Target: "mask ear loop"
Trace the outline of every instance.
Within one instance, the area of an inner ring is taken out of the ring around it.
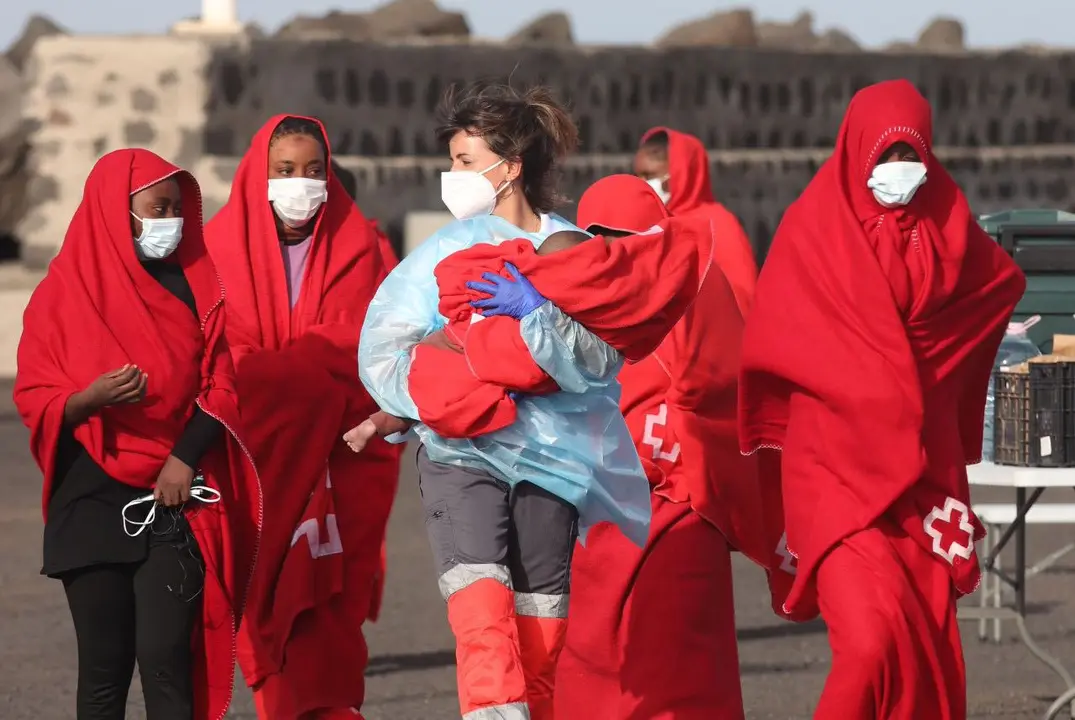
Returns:
[[[504,191],[511,187],[512,181],[506,180],[498,187],[494,187],[494,198],[498,198]],[[484,170],[478,173],[480,175],[484,177],[488,173],[506,162],[506,159],[503,158]]]
[[[220,502],[222,495],[217,489],[204,485],[195,485],[191,490],[191,499],[207,504],[214,504]]]
[[[135,499],[125,505],[121,511],[124,531],[130,537],[137,537],[155,522],[157,505],[154,495],[150,494]],[[207,504],[214,504],[220,502],[222,495],[217,489],[204,485],[196,485],[191,488],[191,499]],[[127,516],[127,511],[134,506],[148,502],[152,503],[144,520],[140,521],[131,520]]]
[[[156,514],[156,504],[154,496],[151,494],[134,499],[126,504],[121,511],[124,531],[130,537],[137,537],[148,527],[152,525],[155,520]],[[147,502],[152,503],[144,520],[140,522],[129,519],[126,512],[131,508],[135,506]]]

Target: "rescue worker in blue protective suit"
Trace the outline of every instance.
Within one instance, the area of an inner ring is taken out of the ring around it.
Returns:
[[[578,229],[549,211],[557,202],[556,163],[577,145],[577,130],[568,115],[543,88],[520,92],[500,85],[479,85],[446,100],[438,138],[449,146],[453,167],[442,175],[442,199],[458,221],[445,227],[408,255],[382,284],[368,310],[359,345],[359,377],[385,413],[416,422],[413,429],[422,444],[417,459],[428,533],[456,644],[461,712],[466,720],[551,718],[554,670],[565,635],[572,549],[576,536],[598,521],[612,521],[641,546],[646,540],[650,511],[648,483],[618,406],[619,387],[614,378],[623,361],[619,354],[542,298],[525,279],[481,287],[492,296],[474,303],[487,315],[507,315],[520,320],[521,333],[535,360],[564,392],[518,398],[518,418],[510,427],[472,439],[444,439],[422,424],[407,388],[412,349],[419,341],[443,327],[434,268],[445,256],[473,245],[524,238],[539,246],[552,232]],[[410,432],[388,437],[402,443]]]

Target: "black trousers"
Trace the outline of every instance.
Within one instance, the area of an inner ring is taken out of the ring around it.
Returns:
[[[191,637],[200,610],[205,568],[192,537],[178,543],[152,544],[146,560],[140,563],[97,565],[71,571],[62,576],[76,634],[78,650],[77,720],[124,720],[128,695],[136,659],[140,670],[147,720],[193,720],[193,695]]]

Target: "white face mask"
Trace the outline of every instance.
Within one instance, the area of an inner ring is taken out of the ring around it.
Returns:
[[[168,257],[175,251],[182,237],[183,217],[171,218],[140,218],[132,212],[133,216],[141,221],[142,225],[141,235],[135,239],[135,247],[138,257],[142,260],[156,260]]]
[[[647,183],[661,199],[662,203],[666,205],[670,199],[670,192],[664,189],[664,184],[669,178],[668,174],[662,178],[651,178],[646,181]]]
[[[131,501],[125,505],[121,511],[124,531],[129,537],[138,537],[147,527],[151,527],[155,521],[157,505],[153,494],[148,494]],[[205,485],[195,484],[190,491],[191,499],[210,504],[219,502],[222,494],[214,488]],[[147,503],[151,505],[143,520],[133,520],[128,517],[128,510],[137,505]]]
[[[491,182],[483,176],[506,161],[502,159],[481,172],[467,171],[450,171],[441,173],[441,198],[448,210],[460,221],[491,214],[495,208],[498,195],[509,185],[505,182],[500,188],[494,188]]]
[[[887,208],[904,206],[910,203],[916,192],[927,180],[925,164],[920,162],[899,162],[879,163],[874,169],[867,183],[878,203]]]
[[[327,200],[327,181],[307,178],[274,178],[268,180],[268,199],[272,204],[275,213],[285,225],[294,228],[302,227],[314,217],[320,208]]]

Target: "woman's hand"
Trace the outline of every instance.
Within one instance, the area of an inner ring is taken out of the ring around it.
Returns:
[[[103,408],[112,405],[123,403],[132,403],[141,401],[145,394],[148,376],[136,366],[129,364],[101,375],[82,391],[73,394],[68,400],[64,410],[64,420],[69,425],[80,424]]]
[[[148,376],[140,370],[137,366],[128,364],[116,370],[103,374],[91,383],[83,392],[94,409],[98,409],[115,404],[139,402],[144,397]]]
[[[466,285],[469,289],[489,295],[490,297],[469,302],[471,306],[480,310],[485,316],[504,315],[521,320],[547,301],[519,271],[512,263],[505,263],[505,267],[513,279],[508,279],[494,273],[483,273],[482,277],[487,283],[467,282]]]
[[[181,505],[190,499],[193,480],[195,475],[194,470],[173,455],[168,456],[158,476],[154,489],[154,497],[158,504],[167,507],[173,507]]]

